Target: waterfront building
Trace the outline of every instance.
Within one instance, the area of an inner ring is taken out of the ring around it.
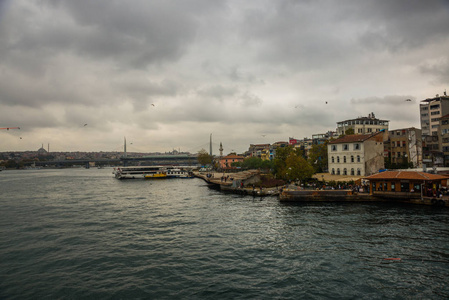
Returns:
[[[328,147],[328,170],[333,175],[350,175],[365,176],[373,174],[384,168],[384,145],[383,141],[384,132],[379,132],[374,134],[360,135],[347,135],[329,142]]]
[[[234,154],[229,154],[229,155],[222,157],[219,160],[219,164],[222,170],[223,169],[228,169],[232,168],[232,163],[239,162],[243,162],[244,158],[245,157]]]
[[[421,129],[412,127],[410,128],[398,129],[389,131],[388,136],[389,137],[388,142],[385,147],[386,152],[387,156],[390,160],[391,164],[400,165],[409,165],[414,168],[421,167],[422,165],[422,140]]]
[[[370,134],[382,131],[388,131],[389,121],[385,120],[377,119],[372,111],[367,117],[359,117],[355,119],[345,120],[346,121],[337,122],[337,135],[343,135],[349,129],[353,129],[355,134]]]
[[[415,171],[386,171],[363,178],[363,180],[369,180],[370,194],[378,196],[381,195],[391,199],[398,198],[431,197],[437,196],[437,191],[447,187],[447,182],[449,177],[441,175]]]

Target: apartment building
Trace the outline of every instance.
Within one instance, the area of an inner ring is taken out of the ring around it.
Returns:
[[[447,167],[449,166],[449,114],[447,114],[440,118],[440,131],[441,137],[439,140],[439,147],[442,151],[444,166]]]
[[[355,119],[345,120],[346,121],[337,122],[337,134],[340,135],[344,134],[349,129],[353,129],[355,134],[370,134],[382,131],[388,131],[389,121],[385,120],[377,119],[372,111],[367,117],[359,117]]]
[[[420,104],[420,116],[423,144],[422,143],[423,151],[423,163],[427,166],[444,166],[444,157],[441,125],[442,127],[441,118],[449,113],[449,97],[446,92],[441,96],[437,94],[435,97],[422,100]]]
[[[429,98],[421,101],[420,108],[420,117],[422,133],[423,136],[432,135],[438,136],[439,128],[440,124],[439,119],[445,115],[449,114],[449,96],[446,95],[445,91],[443,96],[437,95],[433,98]]]
[[[389,146],[385,147],[392,164],[400,165],[398,164],[412,164],[413,168],[422,167],[422,136],[421,129],[412,127],[410,128],[398,129],[389,131]]]
[[[329,142],[328,147],[328,168],[330,174],[337,175],[345,175],[366,176],[377,173],[379,170],[384,168],[384,149],[383,138],[384,132],[379,132],[374,134],[358,135],[347,135]]]

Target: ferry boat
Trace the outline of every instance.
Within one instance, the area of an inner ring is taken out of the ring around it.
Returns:
[[[175,178],[194,178],[193,173],[187,169],[183,169],[171,166],[135,166],[131,167],[121,167],[115,168],[113,173],[117,179],[152,179]]]
[[[158,176],[153,176],[158,174],[159,178],[163,178],[162,174],[166,174],[166,169],[162,166],[134,166],[130,167],[122,167],[114,168],[114,173],[115,178],[120,179],[138,179],[151,178],[155,178]]]
[[[192,178],[194,177],[192,172],[190,171],[178,168],[168,168],[167,171],[167,177],[172,178]]]

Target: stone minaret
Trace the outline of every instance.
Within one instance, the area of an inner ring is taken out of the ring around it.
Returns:
[[[220,153],[220,157],[224,156],[223,155],[223,149],[221,141],[220,144],[220,148],[219,149]]]

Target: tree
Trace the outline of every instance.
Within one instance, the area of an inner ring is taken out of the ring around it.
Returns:
[[[275,173],[279,178],[283,178],[287,180],[304,180],[310,178],[314,173],[314,169],[307,161],[303,156],[301,150],[288,145],[287,147],[279,148],[276,149],[276,156],[274,162]]]
[[[199,163],[203,166],[207,165],[211,165],[213,160],[212,156],[204,149],[200,149],[202,150],[198,151],[198,155],[197,158]]]
[[[274,173],[277,175],[282,177],[285,172],[287,158],[288,158],[290,154],[294,153],[295,155],[302,156],[302,151],[299,149],[289,145],[290,146],[276,148],[276,153],[275,158],[273,162]]]
[[[328,162],[328,156],[327,149],[328,141],[325,142],[325,143],[317,145],[312,145],[312,147],[310,151],[309,152],[309,156],[308,160],[309,162],[313,167],[315,171],[315,173],[319,173],[324,172],[327,170]]]
[[[298,155],[295,153],[291,153],[288,157],[286,161],[285,178],[288,180],[298,180],[303,181],[307,179],[311,178],[314,173],[314,169],[307,161],[307,160],[300,155]]]
[[[351,135],[355,134],[354,129],[353,128],[349,128],[345,131],[345,135]]]

